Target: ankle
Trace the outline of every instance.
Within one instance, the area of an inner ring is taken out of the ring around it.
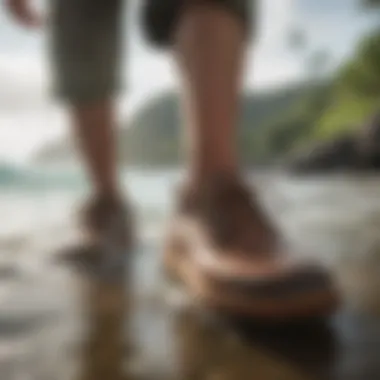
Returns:
[[[120,190],[116,187],[110,187],[102,188],[104,187],[98,188],[97,187],[93,193],[93,196],[95,199],[113,202],[115,201],[119,202],[123,197]]]
[[[189,185],[198,186],[208,183],[218,182],[222,180],[234,181],[239,181],[240,175],[239,170],[234,166],[229,166],[222,166],[206,167],[198,168],[194,170],[190,170],[190,173],[187,182]]]

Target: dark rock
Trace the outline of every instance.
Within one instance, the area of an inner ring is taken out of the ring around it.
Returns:
[[[373,169],[380,170],[380,112],[377,112],[365,123],[363,127],[359,130],[357,138],[358,142],[357,144],[359,153],[362,161],[363,167],[367,169]]]
[[[289,167],[292,172],[299,174],[320,174],[332,172],[355,171],[380,171],[380,113],[377,113],[354,132],[344,134],[332,140],[318,144],[308,150],[304,153],[294,158],[290,161]]]
[[[319,173],[351,169],[358,169],[360,166],[360,161],[359,152],[357,148],[357,144],[356,137],[352,135],[346,135],[330,141],[318,144],[304,153],[292,160],[290,164],[290,169],[295,172],[300,174],[307,173]]]

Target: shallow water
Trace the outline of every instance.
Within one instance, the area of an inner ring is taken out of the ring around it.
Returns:
[[[0,379],[72,380],[123,379],[230,380],[343,379],[374,380],[380,378],[378,355],[380,348],[380,299],[377,294],[380,289],[380,177],[341,177],[301,180],[281,175],[261,175],[253,180],[271,216],[283,231],[294,252],[319,258],[335,272],[345,297],[345,306],[325,325],[302,326],[272,331],[227,320],[194,309],[192,303],[180,292],[167,286],[160,271],[160,241],[169,209],[177,174],[147,173],[134,175],[130,191],[138,207],[141,244],[134,257],[127,280],[108,284],[88,279],[55,262],[54,255],[76,236],[71,217],[85,192],[83,188],[46,187],[38,190],[7,187],[0,191],[2,218],[0,231]]]

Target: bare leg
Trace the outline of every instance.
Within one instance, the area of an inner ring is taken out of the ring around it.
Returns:
[[[72,106],[71,115],[74,128],[74,132],[79,141],[79,147],[85,161],[97,196],[105,197],[116,195],[118,191],[116,167],[117,167],[116,159],[115,128],[115,116],[114,105],[111,100],[106,100],[84,105]]]
[[[176,34],[176,45],[175,50],[185,93],[186,125],[188,157],[192,179],[200,179],[211,174],[221,172],[237,172],[237,159],[236,134],[237,123],[238,99],[245,46],[244,28],[239,19],[220,6],[211,4],[202,5],[194,4],[185,11]]]

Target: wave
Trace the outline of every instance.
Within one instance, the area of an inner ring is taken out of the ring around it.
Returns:
[[[0,163],[0,188],[31,189],[53,188],[57,187],[70,189],[75,188],[80,188],[83,184],[83,178],[75,172],[71,172],[60,170],[45,170],[40,168],[17,165],[5,163]]]

